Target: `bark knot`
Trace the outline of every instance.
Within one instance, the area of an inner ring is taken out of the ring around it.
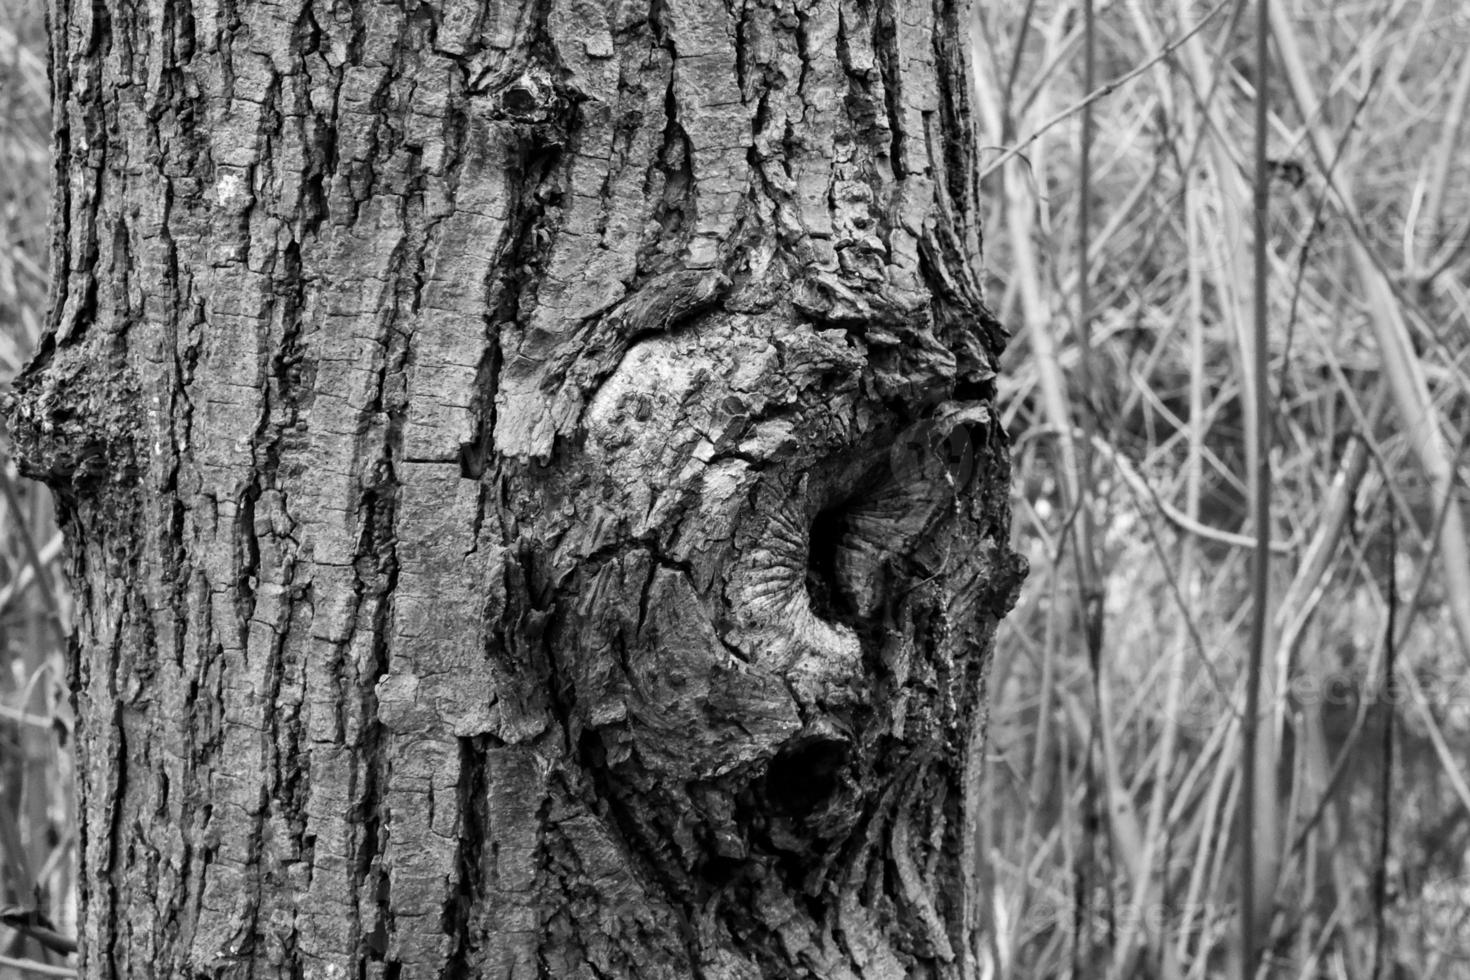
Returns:
[[[1,404],[8,426],[14,455],[21,475],[41,481],[66,498],[82,497],[109,483],[133,483],[139,474],[134,444],[136,392],[127,371],[91,367],[86,352],[44,352],[25,370]]]

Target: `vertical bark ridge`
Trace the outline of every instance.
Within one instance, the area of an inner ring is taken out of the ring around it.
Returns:
[[[1003,333],[981,303],[962,4],[860,0],[436,1],[159,0],[145,5],[56,0],[52,25],[58,166],[52,329],[11,405],[12,437],[27,470],[59,491],[83,638],[72,679],[79,709],[83,975],[378,977],[972,976],[967,807],[983,742],[983,665],[1024,568],[1008,550],[1007,451],[990,402]]]

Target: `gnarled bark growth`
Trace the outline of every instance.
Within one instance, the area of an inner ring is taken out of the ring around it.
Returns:
[[[967,806],[979,773],[984,665],[1022,571],[1008,547],[1007,455],[991,402],[1002,333],[981,303],[962,3],[883,0],[325,2],[56,2],[52,20],[58,169],[52,334],[16,389],[11,432],[27,470],[59,491],[82,617],[74,679],[81,729],[84,974],[91,976],[877,977],[970,975],[976,945]]]

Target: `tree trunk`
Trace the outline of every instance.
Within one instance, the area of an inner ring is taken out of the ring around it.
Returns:
[[[82,976],[191,977],[958,977],[975,975],[972,818],[983,740],[983,680],[995,629],[1024,573],[1008,546],[1008,452],[991,403],[1003,333],[981,303],[963,2],[881,0],[413,2],[55,0],[51,19],[57,172],[51,331],[10,406],[13,438],[27,472],[58,491],[81,618],[74,673],[81,786]]]

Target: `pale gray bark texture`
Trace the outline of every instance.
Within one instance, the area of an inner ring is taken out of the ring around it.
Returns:
[[[1023,574],[1008,546],[1007,453],[991,400],[1003,333],[982,305],[963,2],[889,0],[447,0],[355,3],[344,0],[55,0],[52,19],[57,159],[53,331],[15,390],[11,433],[27,471],[59,491],[81,618],[73,681],[79,717],[83,974],[88,977],[961,977],[973,975],[977,933],[971,818],[983,742],[983,680],[994,632]]]

